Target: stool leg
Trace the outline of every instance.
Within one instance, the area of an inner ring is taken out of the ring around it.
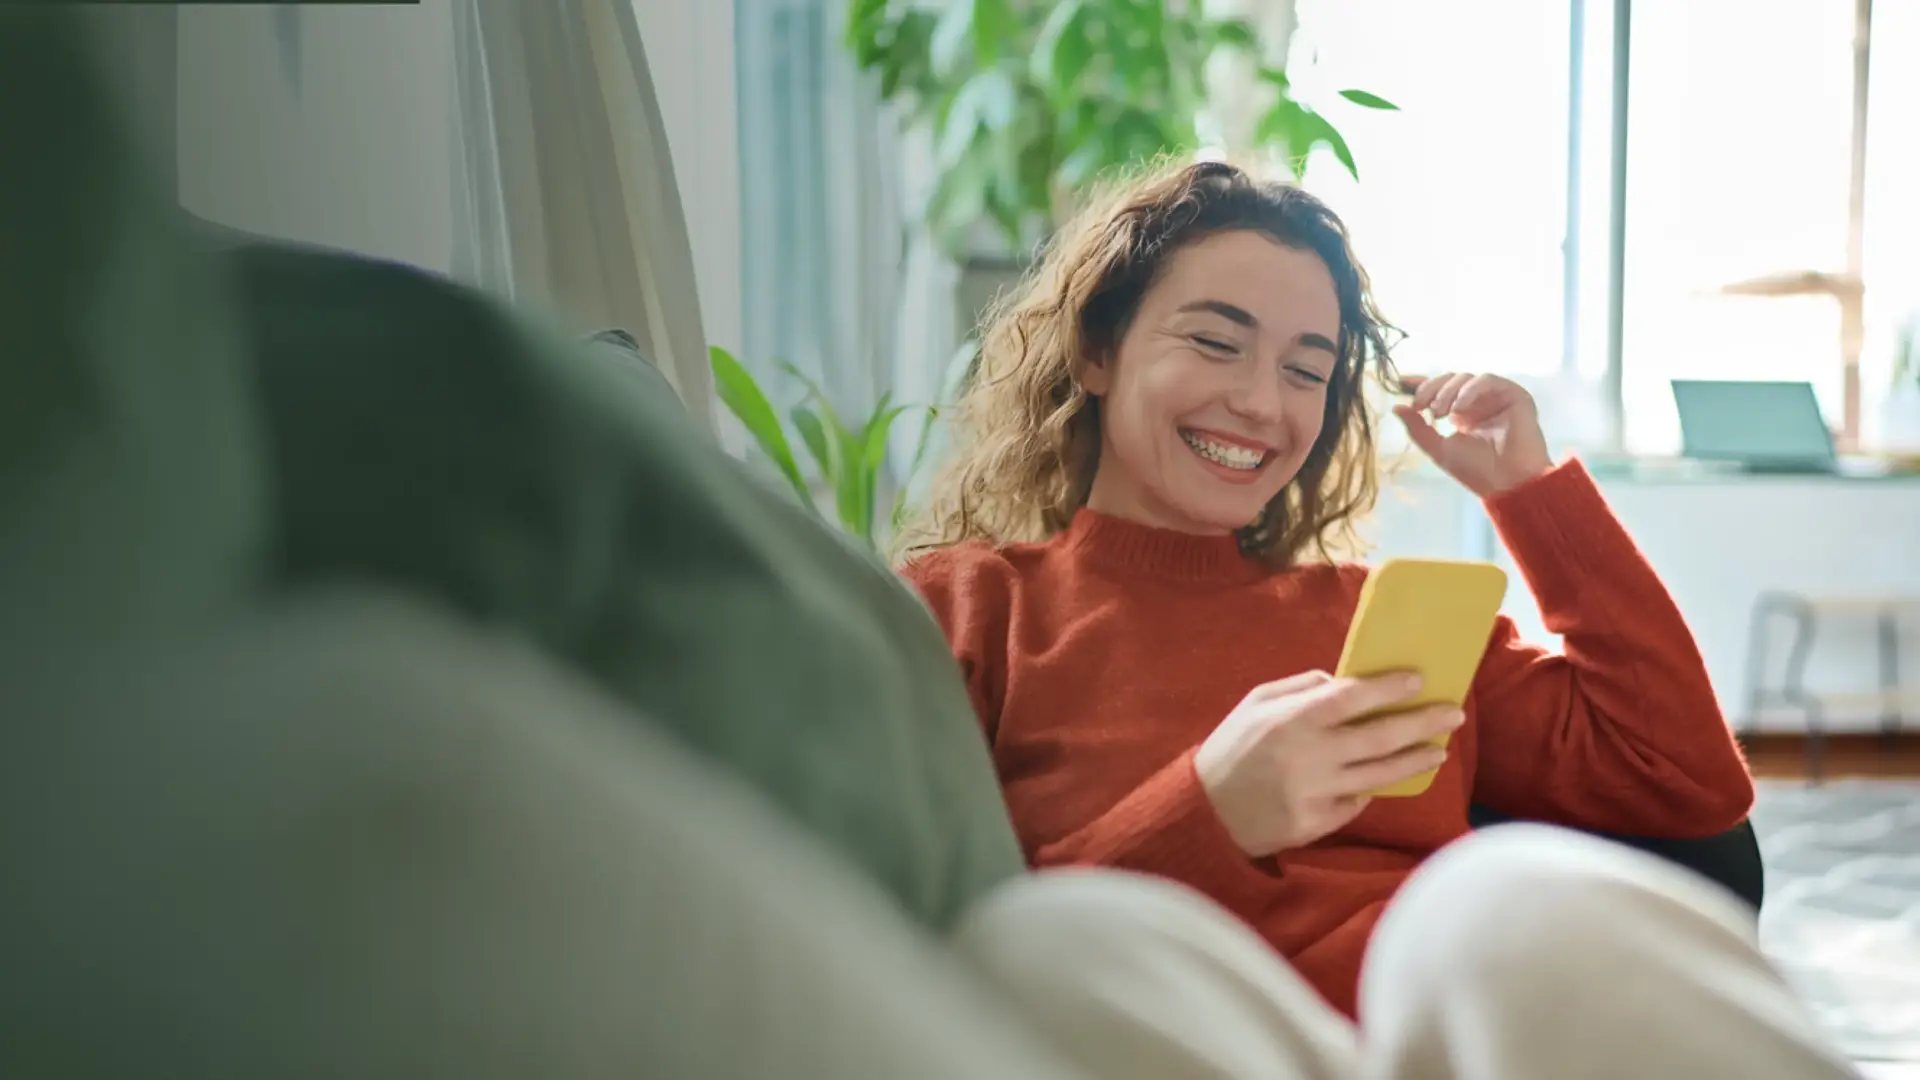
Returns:
[[[1819,786],[1824,782],[1826,754],[1824,712],[1818,703],[1808,700],[1803,702],[1808,733],[1808,786]]]
[[[1740,719],[1736,734],[1757,733],[1759,716],[1766,699],[1762,675],[1766,660],[1769,618],[1773,607],[1771,600],[1763,595],[1756,602],[1750,616],[1749,642],[1745,676],[1745,717]]]
[[[1824,711],[1805,691],[1805,673],[1814,642],[1816,627],[1816,615],[1810,605],[1800,604],[1792,611],[1796,624],[1796,632],[1788,652],[1780,695],[1782,699],[1802,709],[1805,717],[1808,737],[1808,752],[1809,784],[1818,783],[1822,779],[1825,759]]]

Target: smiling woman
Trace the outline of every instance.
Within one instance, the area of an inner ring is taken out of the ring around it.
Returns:
[[[1753,790],[1688,629],[1662,585],[1578,462],[1553,465],[1532,398],[1509,378],[1465,372],[1401,381],[1343,225],[1316,197],[1215,162],[1150,175],[1118,190],[1065,232],[991,325],[955,438],[957,453],[903,572],[925,595],[965,676],[1017,832],[1032,866],[1107,866],[1180,880],[1237,914],[1337,1010],[1354,1016],[1373,930],[1417,867],[1470,831],[1469,807],[1596,832],[1646,838],[1711,837],[1738,824]],[[1361,389],[1374,380],[1407,395],[1393,412],[1415,446],[1484,505],[1566,651],[1558,655],[1521,641],[1510,619],[1495,623],[1463,706],[1409,706],[1418,679],[1332,677],[1371,571],[1327,555],[1375,493],[1374,427]],[[1702,906],[1645,946],[1663,956],[1716,922]],[[1547,832],[1521,842],[1527,864],[1568,842]],[[1429,771],[1434,781],[1411,798],[1372,796]],[[1574,955],[1543,946],[1536,962],[1556,970],[1583,965]],[[1636,871],[1601,875],[1632,894],[1650,885]],[[1675,1048],[1692,1034],[1676,1028],[1649,1037]],[[1597,926],[1566,927],[1565,941],[1591,941]],[[1688,1074],[1677,1057],[1649,1074]],[[1683,984],[1711,998],[1711,975]]]

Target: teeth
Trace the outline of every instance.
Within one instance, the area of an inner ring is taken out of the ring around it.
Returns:
[[[1265,459],[1265,452],[1236,445],[1222,443],[1207,439],[1190,432],[1182,432],[1182,438],[1197,453],[1210,460],[1227,467],[1242,470],[1257,469]]]

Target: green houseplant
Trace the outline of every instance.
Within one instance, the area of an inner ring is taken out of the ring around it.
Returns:
[[[766,392],[742,363],[723,348],[711,347],[710,358],[717,396],[747,432],[759,451],[804,505],[824,517],[821,502],[830,502],[837,527],[879,554],[888,536],[909,509],[916,483],[937,443],[938,405],[901,405],[884,393],[869,415],[847,419],[835,409],[819,385],[789,363],[778,367],[805,389],[802,399],[788,408],[785,423]],[[898,421],[917,412],[922,422],[911,457],[896,478],[889,466],[890,437]],[[975,348],[969,342],[951,360],[940,400],[950,400],[970,369]],[[878,510],[887,488],[893,489],[888,514],[883,520]],[[789,430],[806,450],[811,469],[796,452]]]
[[[1205,65],[1216,49],[1240,49],[1253,58],[1270,102],[1258,121],[1253,140],[1297,169],[1314,147],[1325,146],[1357,177],[1357,166],[1342,134],[1326,118],[1295,98],[1284,70],[1258,61],[1259,36],[1246,20],[1207,17],[1196,0],[949,0],[938,6],[915,0],[848,0],[847,44],[860,68],[877,74],[882,98],[906,106],[908,122],[927,124],[933,134],[938,180],[925,211],[925,224],[941,247],[962,258],[971,255],[976,223],[990,222],[1016,253],[1048,233],[1088,183],[1110,171],[1167,154],[1194,153],[1207,143]],[[1345,90],[1341,96],[1368,108],[1393,109],[1393,104],[1365,91]]]

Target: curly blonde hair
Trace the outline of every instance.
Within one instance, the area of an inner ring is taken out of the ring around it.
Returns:
[[[1175,252],[1202,238],[1227,231],[1255,230],[1291,247],[1314,252],[1328,267],[1335,283],[1341,318],[1337,365],[1328,381],[1323,428],[1297,475],[1238,536],[1243,550],[1280,570],[1312,554],[1329,559],[1355,544],[1354,526],[1373,506],[1379,492],[1373,419],[1362,389],[1369,378],[1398,390],[1387,341],[1392,329],[1377,313],[1365,272],[1354,258],[1345,226],[1325,204],[1293,184],[1257,180],[1233,164],[1162,165],[1111,187],[1053,239],[1040,262],[991,313],[974,373],[952,412],[953,454],[933,483],[920,511],[906,521],[894,547],[901,558],[971,540],[1001,544],[1044,539],[1064,529],[1088,498],[1101,446],[1099,403],[1080,386],[1085,367],[1112,358],[1145,294]]]

